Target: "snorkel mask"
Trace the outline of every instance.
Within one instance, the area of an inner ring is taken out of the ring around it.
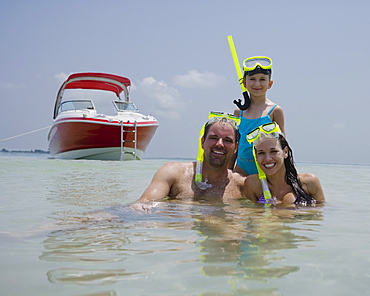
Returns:
[[[254,146],[258,146],[264,139],[271,138],[278,139],[281,134],[282,136],[282,133],[280,129],[278,124],[275,122],[271,122],[260,126],[248,133],[246,137],[247,141],[251,144],[253,142]]]
[[[204,137],[204,133],[207,126],[213,124],[217,122],[222,122],[230,124],[234,127],[237,132],[238,130],[238,126],[240,123],[240,118],[229,113],[217,112],[211,111],[208,117],[209,120],[203,125],[201,129],[199,134],[198,145],[198,153],[196,163],[195,183],[199,189],[204,190],[212,187],[212,184],[207,184],[208,180],[207,178],[203,181],[202,171],[204,156],[204,151],[202,147],[202,138]]]
[[[275,198],[271,196],[271,193],[268,186],[266,175],[257,162],[256,151],[255,147],[259,145],[263,140],[270,139],[279,139],[279,136],[283,134],[280,129],[278,124],[275,122],[270,122],[272,123],[267,123],[258,127],[249,133],[247,134],[246,138],[249,143],[253,143],[253,154],[258,173],[259,178],[261,182],[264,200],[259,200],[260,203],[273,204],[276,202]]]
[[[272,61],[269,57],[261,56],[254,56],[256,57],[251,57],[244,60],[243,62],[244,78],[247,74],[247,76],[252,76],[256,74],[261,73],[267,75],[271,75],[272,73]]]

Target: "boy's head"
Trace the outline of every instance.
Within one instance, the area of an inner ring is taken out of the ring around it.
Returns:
[[[270,58],[262,56],[254,56],[256,57],[251,57],[244,60],[243,63],[243,67],[244,73],[243,77],[245,80],[246,76],[252,76],[259,73],[264,74],[269,76],[269,79],[271,79],[272,71],[272,61]]]

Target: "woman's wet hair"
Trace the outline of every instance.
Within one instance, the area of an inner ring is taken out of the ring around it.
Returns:
[[[282,148],[288,147],[288,157],[284,159],[285,169],[286,167],[286,172],[285,179],[288,185],[292,187],[295,194],[296,198],[295,204],[314,204],[315,202],[314,198],[312,197],[304,191],[301,183],[298,177],[298,173],[294,165],[293,153],[286,139],[281,135],[279,137],[279,141]]]

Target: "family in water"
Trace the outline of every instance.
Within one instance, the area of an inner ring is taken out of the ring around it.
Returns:
[[[138,201],[130,206],[138,210],[147,210],[151,207],[149,202],[164,199],[183,199],[210,201],[220,201],[227,202],[234,199],[248,199],[256,203],[268,203],[278,205],[312,205],[325,202],[323,190],[318,177],[312,174],[299,174],[294,166],[293,152],[285,137],[284,116],[283,109],[268,99],[266,94],[273,84],[271,77],[272,73],[272,60],[267,57],[259,57],[246,58],[243,63],[244,74],[242,81],[249,94],[248,102],[243,105],[239,104],[233,115],[211,113],[209,120],[203,125],[200,146],[201,161],[184,163],[172,162],[163,165],[155,174],[150,184]]]

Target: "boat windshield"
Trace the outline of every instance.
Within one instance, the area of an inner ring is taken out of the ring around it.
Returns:
[[[124,111],[139,112],[139,111],[136,106],[131,102],[119,101],[115,101],[113,102],[118,112],[119,111]]]
[[[59,107],[58,113],[69,110],[82,110],[86,109],[91,110],[95,110],[94,106],[91,100],[72,100],[68,101],[63,101]]]

